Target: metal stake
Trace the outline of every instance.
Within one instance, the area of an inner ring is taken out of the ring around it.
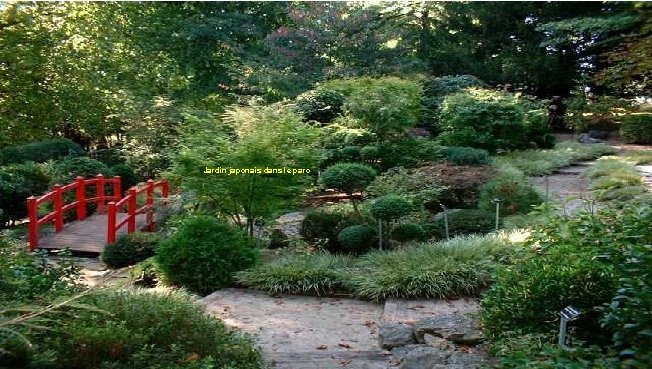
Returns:
[[[445,227],[445,236],[447,240],[450,240],[449,230],[448,217],[447,212],[447,208],[445,205],[441,204],[440,204],[443,210],[444,223]]]
[[[503,200],[497,199],[499,198],[495,198],[490,201],[496,205],[495,222],[495,229],[497,230],[499,229],[500,215],[500,204]]]

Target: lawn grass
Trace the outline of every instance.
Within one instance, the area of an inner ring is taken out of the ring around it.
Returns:
[[[325,295],[337,292],[351,294],[364,299],[381,300],[391,297],[414,298],[441,298],[461,296],[475,296],[491,282],[494,268],[506,260],[509,256],[524,239],[522,231],[511,231],[479,236],[460,236],[445,242],[428,242],[397,250],[387,251],[375,251],[357,258],[323,253],[286,257],[270,263],[261,265],[239,273],[236,278],[240,284],[270,293]]]
[[[499,163],[512,165],[530,176],[541,176],[548,175],[561,168],[583,161],[592,160],[604,155],[616,153],[614,149],[608,145],[604,144],[584,144],[569,142],[563,142],[556,145],[555,149],[543,150],[527,150],[514,152],[499,156],[495,159]]]

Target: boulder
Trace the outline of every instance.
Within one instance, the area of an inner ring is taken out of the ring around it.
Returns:
[[[429,334],[436,337],[440,337],[456,344],[460,344],[472,346],[476,345],[483,340],[482,334],[477,323],[472,318],[457,314],[447,314],[422,319],[416,322],[414,326],[414,334],[418,343],[425,343],[424,334]]]
[[[380,344],[383,349],[391,349],[399,346],[403,346],[415,343],[412,327],[408,325],[399,323],[386,323],[379,326],[379,336]]]
[[[591,144],[596,143],[602,143],[603,141],[599,139],[592,138],[588,133],[583,133],[579,135],[578,140],[579,143]]]
[[[398,368],[401,369],[431,369],[439,365],[443,365],[447,363],[447,360],[451,353],[424,345],[419,347],[414,348],[408,352],[403,358]]]

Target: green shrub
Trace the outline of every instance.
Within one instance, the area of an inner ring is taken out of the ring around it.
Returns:
[[[414,210],[413,205],[406,199],[402,196],[398,195],[390,194],[375,199],[370,208],[370,212],[375,219],[386,221],[390,220],[394,220],[407,215]]]
[[[344,102],[344,96],[341,92],[325,89],[317,89],[303,93],[296,98],[296,108],[302,115],[307,122],[311,120],[323,123],[329,123],[342,112],[342,106]]]
[[[33,345],[30,356],[21,358],[23,362],[14,367],[31,367],[44,369],[67,368],[165,369],[199,368],[227,368],[258,369],[263,365],[261,356],[251,339],[228,329],[222,322],[205,314],[200,307],[194,304],[188,296],[179,292],[151,293],[144,290],[96,291],[78,301],[89,308],[74,310],[74,313],[58,312],[50,315],[51,323],[59,325],[63,328],[46,331],[32,330],[27,334]]]
[[[321,175],[321,181],[323,185],[329,188],[334,188],[344,192],[351,197],[354,192],[361,191],[363,190],[372,182],[376,175],[376,171],[372,168],[364,164],[350,163],[341,163],[328,167]],[[357,209],[355,199],[351,198],[352,203],[357,213]]]
[[[442,150],[443,154],[447,161],[455,165],[467,165],[471,166],[478,165],[485,165],[490,163],[491,159],[488,152],[482,149],[476,149],[469,147],[449,147]]]
[[[27,211],[26,200],[30,195],[38,196],[48,191],[50,178],[41,165],[30,163],[23,163],[0,167],[0,228],[8,223],[17,221],[27,216]]]
[[[408,170],[401,167],[397,167],[389,170],[378,177],[374,181],[367,189],[368,193],[374,197],[384,196],[391,194],[403,196],[414,204],[423,205],[426,209],[430,210],[439,208],[439,198],[444,188],[433,183],[433,178],[418,170]]]
[[[252,240],[247,237],[241,230],[208,216],[196,216],[187,219],[183,222],[176,233],[159,243],[156,251],[158,263],[167,280],[172,283],[179,284],[194,292],[206,294],[223,287],[233,284],[233,273],[248,268],[255,264],[258,258],[258,252],[255,248]]]
[[[115,243],[106,245],[100,257],[101,261],[111,268],[116,269],[135,264],[150,257],[154,256],[157,243],[160,241],[160,237],[155,233],[144,233],[138,232],[120,236]]]
[[[323,243],[328,250],[335,250],[339,248],[337,237],[344,224],[348,221],[349,215],[338,212],[328,211],[324,209],[318,209],[310,211],[306,214],[302,222],[300,232],[302,236],[306,241],[314,243]]]
[[[646,195],[647,190],[643,183],[641,175],[634,166],[621,159],[613,157],[607,157],[597,161],[595,165],[586,172],[586,176],[590,179],[590,185],[593,190],[596,199],[603,202],[611,202],[618,206],[622,206],[627,203],[638,199]]]
[[[403,223],[395,226],[391,229],[390,234],[390,239],[401,243],[405,242],[414,241],[422,241],[426,238],[426,234],[424,229],[420,225],[413,223]]]
[[[374,227],[364,224],[362,225],[357,225],[349,226],[341,230],[337,239],[342,248],[346,253],[353,254],[362,254],[372,249],[376,241],[377,233]]]
[[[74,291],[77,287],[79,268],[65,256],[57,261],[56,265],[47,261],[45,252],[30,253],[25,243],[2,236],[0,240],[0,307],[18,303],[29,303],[42,300],[47,301],[51,298]]]
[[[0,165],[15,164],[31,161],[39,163],[45,162],[49,160],[55,160],[66,157],[74,157],[83,155],[84,151],[81,146],[67,139],[54,139],[7,147],[0,150]]]
[[[652,144],[652,114],[646,113],[642,113],[640,114],[631,114],[624,117],[620,129],[620,135],[627,143]]]
[[[452,236],[468,234],[484,234],[490,232],[495,229],[495,213],[479,209],[459,209],[455,211],[448,212],[448,221],[449,235]],[[435,222],[428,225],[429,233],[433,236],[440,239],[445,238],[445,226],[443,216]]]
[[[532,207],[543,202],[542,198],[529,179],[520,171],[514,167],[506,166],[501,166],[497,176],[486,184],[482,186],[479,198],[479,207],[489,212],[495,211],[495,205],[491,201],[496,198],[502,201],[500,205],[500,212],[502,216],[524,213],[528,213]]]
[[[135,286],[150,287],[154,287],[161,283],[165,284],[165,278],[156,261],[156,257],[151,257],[137,263],[134,267],[129,270],[130,277]]]
[[[358,119],[368,128],[379,137],[383,138],[393,133],[400,133],[416,124],[420,118],[421,108],[421,86],[415,82],[394,77],[386,77],[375,79],[368,77],[329,81],[323,84],[322,88],[339,91],[346,96],[343,111]]]
[[[86,178],[94,177],[98,174],[102,174],[106,177],[112,176],[113,174],[109,168],[103,163],[99,161],[85,157],[77,157],[74,158],[63,160],[56,163],[53,168],[53,182],[63,185],[70,183],[78,176]]]
[[[352,162],[359,161],[361,158],[361,148],[357,146],[346,146],[339,150],[338,155],[338,160],[340,160],[346,162]]]
[[[114,176],[121,176],[121,185],[124,191],[138,184],[140,180],[140,177],[136,175],[133,169],[129,166],[125,164],[120,164],[113,166],[110,170]]]
[[[496,171],[490,166],[457,166],[446,163],[434,163],[416,170],[431,179],[432,185],[438,187],[440,190],[438,201],[449,208],[472,208],[477,207],[480,190],[488,181],[495,176]],[[440,209],[439,204],[435,204],[430,210],[437,213]]]
[[[320,253],[311,255],[303,255],[283,258],[268,264],[265,264],[237,273],[237,280],[242,285],[275,294],[285,293],[290,294],[322,295],[329,294],[336,291],[341,292],[350,292],[347,275],[347,270],[352,264],[352,259],[348,256]]]
[[[445,145],[481,148],[493,153],[499,150],[510,150],[529,147],[532,136],[529,130],[526,112],[532,107],[530,103],[522,100],[519,95],[501,92],[479,89],[471,89],[445,97],[441,110],[442,134],[439,136]]]
[[[367,161],[372,161],[378,159],[380,155],[380,152],[378,146],[372,145],[368,145],[363,147],[360,149],[360,155],[362,160]]]
[[[424,108],[424,120],[426,127],[434,133],[439,133],[440,129],[439,122],[439,116],[441,105],[446,95],[452,94],[464,89],[472,87],[486,87],[486,84],[474,76],[468,75],[459,75],[453,76],[449,75],[440,77],[426,79],[423,83],[423,97],[422,104]]]

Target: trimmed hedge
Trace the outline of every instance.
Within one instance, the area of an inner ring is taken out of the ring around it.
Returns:
[[[155,233],[143,233],[139,232],[121,236],[115,243],[106,245],[100,257],[101,261],[111,268],[115,269],[135,264],[148,258],[154,256],[156,246],[161,238]]]
[[[7,147],[0,150],[0,165],[15,164],[31,161],[39,163],[51,160],[55,160],[66,157],[74,157],[83,155],[84,151],[81,146],[68,139],[52,139]]]

